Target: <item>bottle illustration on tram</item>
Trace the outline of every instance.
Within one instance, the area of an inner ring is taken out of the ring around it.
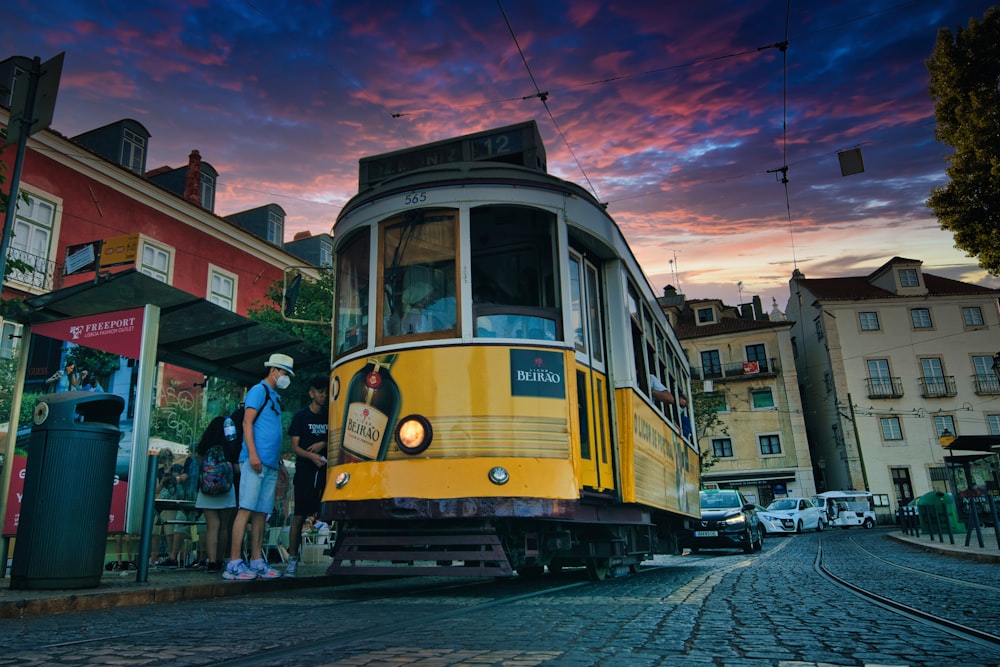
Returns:
[[[351,379],[348,386],[341,435],[340,464],[362,461],[380,461],[385,460],[393,428],[398,415],[401,398],[398,386],[389,371],[396,359],[396,354],[371,358]]]

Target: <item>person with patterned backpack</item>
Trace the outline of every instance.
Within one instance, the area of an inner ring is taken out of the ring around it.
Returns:
[[[224,565],[219,555],[229,553],[232,535],[231,529],[236,507],[236,499],[232,464],[226,459],[225,446],[227,438],[224,426],[228,416],[217,416],[209,423],[202,435],[196,449],[201,464],[200,469],[196,507],[204,514],[206,527],[205,537],[206,567],[208,572],[217,573],[221,571]]]

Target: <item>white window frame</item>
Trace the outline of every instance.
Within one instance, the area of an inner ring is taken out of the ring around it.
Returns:
[[[990,435],[1000,435],[1000,414],[987,414],[986,417],[988,430]]]
[[[133,172],[141,175],[145,159],[145,138],[139,134],[128,128],[123,128],[121,148],[121,165]]]
[[[901,419],[897,416],[879,416],[879,424],[882,440],[888,442],[894,442],[903,440]],[[887,432],[887,425],[890,427]]]
[[[210,211],[214,211],[214,207],[216,190],[216,178],[208,173],[201,172],[200,192],[201,206]]]
[[[956,429],[955,420],[953,415],[938,415],[933,417],[933,421],[936,437],[940,438],[941,435],[946,428],[955,436],[959,436]]]
[[[140,240],[137,255],[137,269],[144,274],[167,284],[173,284],[173,273],[175,252],[174,248],[165,244],[140,236]],[[149,265],[146,262],[146,253],[147,247],[154,252],[162,254],[166,259],[166,269],[164,270],[157,266]]]
[[[933,321],[930,310],[929,308],[912,308],[910,312],[911,325],[913,329],[933,329]],[[922,316],[926,313],[926,319]],[[918,319],[918,314],[920,315]]]
[[[0,359],[12,359],[17,353],[23,329],[23,325],[17,322],[0,320]]]
[[[29,199],[28,206],[19,198],[14,218],[14,234],[10,239],[7,251],[8,267],[10,258],[23,259],[29,264],[34,257],[35,272],[27,273],[12,270],[2,282],[15,283],[26,291],[35,294],[49,292],[53,287],[55,266],[58,260],[55,255],[58,244],[63,206],[62,199],[44,191],[28,186],[22,185],[19,191]],[[34,233],[27,239],[23,238],[27,227],[31,232],[44,232],[47,236],[43,255],[39,240],[34,237]],[[47,220],[38,220],[36,214],[40,203],[51,207],[51,214]],[[21,243],[16,239],[21,236]]]
[[[206,299],[211,302],[232,312],[236,312],[236,308],[238,284],[238,275],[211,264],[208,265],[208,275],[206,287]],[[226,295],[225,293],[216,290],[216,280],[224,283],[228,283],[231,288],[230,294]]]
[[[715,323],[716,320],[715,315],[715,309],[709,306],[707,307],[696,308],[695,313],[695,319],[698,326],[706,325]],[[703,314],[705,313],[709,314],[707,318],[703,320]]]
[[[319,244],[319,267],[332,267],[333,263],[333,244],[325,240],[321,240]]]
[[[905,288],[908,287],[919,287],[920,284],[919,279],[919,272],[915,269],[910,268],[908,269],[899,269],[897,273],[900,286]]]
[[[985,326],[985,321],[982,310],[979,306],[967,306],[962,308],[962,314],[964,326],[967,328],[977,328]]]
[[[880,325],[877,311],[866,311],[858,313],[859,319],[859,326],[861,331],[880,331]],[[869,326],[872,324],[872,320],[874,320],[874,326]]]
[[[267,231],[267,241],[279,246],[283,246],[284,226],[284,217],[274,211],[268,210]]]

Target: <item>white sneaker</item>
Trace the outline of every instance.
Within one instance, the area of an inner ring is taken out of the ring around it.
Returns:
[[[294,557],[290,557],[287,564],[286,569],[283,576],[287,578],[296,578],[296,572],[299,561],[299,556]]]
[[[250,564],[249,570],[259,578],[264,579],[273,579],[278,578],[282,575],[277,570],[271,567],[265,559],[261,558],[253,561]]]
[[[227,580],[253,580],[258,578],[258,574],[251,570],[242,559],[237,561],[230,561],[226,566],[221,576]]]

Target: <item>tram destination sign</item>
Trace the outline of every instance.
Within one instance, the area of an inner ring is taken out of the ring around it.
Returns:
[[[535,169],[544,173],[547,169],[545,153],[535,120],[423,145],[408,149],[362,158],[359,162],[359,189],[363,190],[393,176],[424,168],[443,164],[472,161],[499,161]]]

